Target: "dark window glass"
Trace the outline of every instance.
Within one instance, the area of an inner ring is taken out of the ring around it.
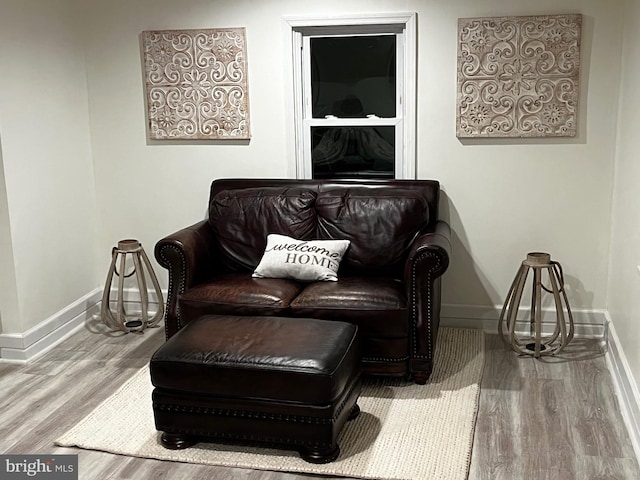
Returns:
[[[312,143],[312,160],[313,178],[333,178],[358,177],[381,178],[394,178],[395,152],[395,126],[383,126],[381,127],[311,127]]]
[[[310,39],[311,55],[312,118],[323,118],[328,115],[345,118],[363,118],[371,113],[383,118],[396,117],[396,35],[383,35],[381,36],[323,37]]]

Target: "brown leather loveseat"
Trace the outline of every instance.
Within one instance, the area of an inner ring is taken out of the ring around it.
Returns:
[[[220,179],[211,184],[208,218],[161,239],[155,246],[155,256],[161,266],[168,269],[169,281],[166,315],[166,337],[171,337],[191,320],[209,314],[277,316],[346,321],[359,325],[363,373],[413,377],[417,383],[425,383],[431,372],[440,313],[441,277],[448,267],[450,252],[450,230],[448,224],[438,218],[439,182],[429,180],[358,180]],[[302,282],[277,278],[253,278],[252,274],[264,253],[267,235],[274,233],[302,240],[347,239],[351,242],[340,264],[337,281]]]

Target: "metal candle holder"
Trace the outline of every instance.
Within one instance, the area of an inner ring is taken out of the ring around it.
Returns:
[[[553,355],[561,352],[572,339],[574,334],[574,324],[564,285],[564,279],[562,267],[559,262],[552,261],[550,254],[539,252],[530,252],[522,263],[511,286],[501,313],[499,321],[499,333],[504,342],[520,354],[532,355],[537,358],[547,355]],[[520,338],[516,332],[516,325],[517,315],[528,275],[533,270],[533,281],[530,317],[530,337]],[[556,314],[556,326],[553,334],[546,338],[542,336],[542,291],[551,293],[554,299]],[[543,274],[546,270],[551,288],[546,287],[543,283]],[[507,327],[505,334],[503,325]]]
[[[113,330],[120,330],[126,333],[133,332],[142,332],[145,328],[155,326],[162,318],[164,314],[164,306],[162,294],[158,281],[150,262],[140,242],[132,239],[120,240],[117,246],[112,249],[112,260],[105,285],[102,299],[101,312],[102,321]],[[140,297],[141,312],[127,313],[124,306],[124,280],[135,275],[136,284]],[[151,279],[158,301],[158,309],[150,320],[148,312],[149,304],[146,276]],[[115,312],[111,308],[111,287],[114,277],[118,277],[118,293]],[[129,256],[133,264],[133,270],[126,274],[127,262]]]

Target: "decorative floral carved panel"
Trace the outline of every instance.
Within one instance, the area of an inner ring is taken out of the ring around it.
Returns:
[[[458,20],[457,137],[532,137],[575,136],[577,131],[581,29],[582,15],[552,15],[548,16],[468,18]]]
[[[228,28],[220,29],[150,31],[143,32],[146,95],[149,125],[148,134],[151,140],[197,139],[250,139],[250,130],[248,98],[245,28]]]

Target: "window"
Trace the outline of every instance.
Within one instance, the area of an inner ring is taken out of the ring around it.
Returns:
[[[399,14],[394,16],[387,15],[312,19],[286,18],[291,41],[293,109],[292,130],[296,177],[301,178],[367,177],[372,178],[415,178],[415,14]]]

